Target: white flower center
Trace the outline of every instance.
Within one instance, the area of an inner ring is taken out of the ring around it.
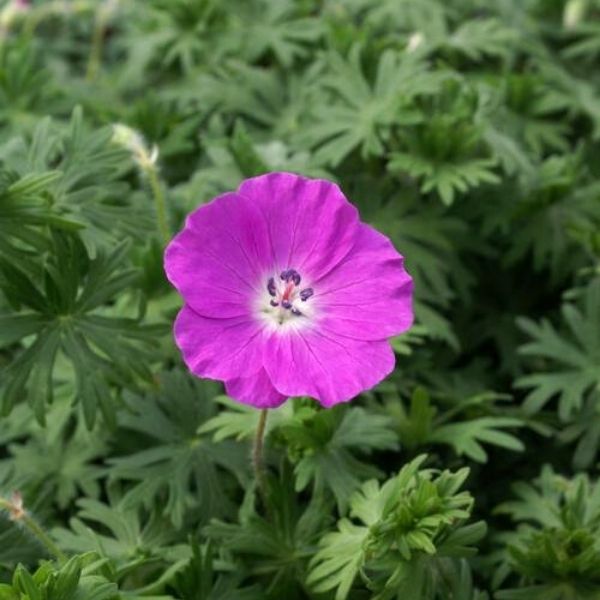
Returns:
[[[301,275],[294,269],[286,269],[277,277],[268,278],[266,286],[266,294],[261,296],[259,310],[273,325],[282,326],[289,323],[299,324],[312,314],[309,300],[314,294],[313,288],[301,286]]]

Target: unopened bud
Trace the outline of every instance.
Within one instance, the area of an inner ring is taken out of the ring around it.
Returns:
[[[11,496],[9,512],[10,520],[15,521],[20,521],[25,515],[25,511],[22,496],[20,492],[16,491]]]
[[[564,7],[563,18],[563,25],[565,29],[571,29],[577,26],[584,18],[587,11],[588,4],[587,0],[569,0]]]
[[[144,138],[139,132],[128,126],[123,124],[115,124],[113,127],[113,142],[127,149],[132,155],[137,164],[143,169],[153,168],[158,160],[159,153],[158,148],[155,144],[149,148]]]
[[[417,50],[421,46],[425,40],[424,35],[420,32],[414,32],[409,38],[407,46],[407,52],[413,52]]]
[[[26,0],[10,0],[0,11],[0,36],[8,33],[12,25],[17,18],[31,9],[30,1]]]

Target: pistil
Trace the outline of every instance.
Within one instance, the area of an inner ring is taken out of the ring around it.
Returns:
[[[280,325],[290,317],[285,314],[300,317],[304,314],[297,304],[299,302],[307,302],[314,294],[313,288],[309,287],[300,290],[299,288],[302,278],[300,274],[295,269],[289,268],[280,272],[279,278],[271,277],[267,280],[266,288],[270,297],[269,304],[273,309],[279,309],[276,311],[272,311]]]

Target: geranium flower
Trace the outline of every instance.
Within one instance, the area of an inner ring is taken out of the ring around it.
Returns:
[[[349,203],[337,185],[325,180],[315,180],[288,173],[273,173],[245,180],[235,192],[223,194],[190,214],[182,231],[168,245],[165,255],[166,274],[186,302],[174,324],[175,339],[190,370],[197,376],[225,381],[226,392],[236,400],[261,408],[276,407],[292,396],[311,396],[327,407],[349,400],[378,383],[394,369],[395,356],[387,339],[408,329],[412,322],[412,280],[403,267],[403,259],[386,237],[360,221],[357,209]]]

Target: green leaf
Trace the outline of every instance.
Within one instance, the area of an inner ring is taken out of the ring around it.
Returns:
[[[463,24],[444,40],[445,47],[462,53],[471,60],[480,61],[487,56],[507,58],[518,41],[519,35],[516,29],[508,28],[495,18],[471,20]]]
[[[306,587],[308,560],[314,553],[317,541],[323,529],[332,504],[315,495],[308,504],[302,502],[295,490],[291,469],[284,467],[277,478],[269,478],[269,519],[256,514],[253,510],[244,509],[240,511],[239,523],[225,523],[215,519],[205,530],[210,540],[235,556],[237,563],[243,565],[243,569],[255,573],[255,581],[263,584],[270,597],[277,598],[290,589],[301,589]]]
[[[24,198],[31,196],[36,196],[40,193],[48,189],[49,186],[57,181],[62,175],[60,171],[47,171],[49,172],[39,174],[33,173],[29,173],[7,187],[6,192],[9,198],[22,196]]]
[[[398,443],[396,435],[390,428],[391,423],[386,416],[370,414],[358,407],[347,410],[335,409],[316,411],[307,409],[298,411],[293,420],[280,426],[279,431],[285,440],[295,466],[296,490],[303,491],[311,482],[317,491],[327,489],[333,494],[341,513],[345,512],[349,496],[359,487],[362,478],[378,475],[379,471],[357,458],[355,454],[369,454],[376,450],[390,450],[396,448]]]
[[[440,78],[428,71],[426,64],[413,57],[403,56],[389,49],[381,55],[373,84],[366,79],[360,63],[360,50],[357,45],[350,53],[348,60],[334,54],[329,58],[331,74],[326,78],[325,91],[331,99],[326,103],[320,103],[315,107],[312,122],[299,136],[299,142],[316,151],[316,160],[321,164],[336,166],[354,150],[359,148],[363,158],[384,155],[387,141],[395,124],[407,124],[420,121],[420,115],[410,103],[416,95],[433,93],[437,89]]]
[[[423,589],[427,577],[435,577],[438,559],[448,550],[450,554],[468,555],[472,548],[461,546],[460,539],[467,545],[476,542],[484,532],[480,524],[474,529],[462,531],[472,506],[472,496],[459,490],[468,473],[467,469],[456,473],[446,471],[438,473],[420,468],[426,457],[420,456],[407,465],[394,477],[381,486],[375,481],[366,482],[350,499],[351,515],[358,523],[348,519],[339,520],[337,530],[323,537],[318,552],[311,561],[311,569],[308,582],[316,593],[336,590],[335,600],[346,600],[359,573],[368,583],[370,589],[381,593],[381,598],[392,597],[387,595],[412,571],[411,590]],[[434,560],[429,569],[415,570],[416,562],[424,560]],[[456,532],[462,532],[462,538],[457,538],[455,544],[450,541]],[[448,541],[448,546],[444,548],[444,541]]]
[[[111,315],[105,306],[137,280],[137,273],[131,269],[123,269],[128,244],[121,244],[110,253],[101,252],[91,261],[81,242],[74,236],[54,233],[52,243],[54,252],[44,266],[44,289],[30,272],[35,270],[32,264],[25,270],[0,261],[0,286],[15,306],[27,306],[30,310],[21,315],[0,318],[7,323],[5,338],[7,342],[16,343],[19,335],[23,338],[35,335],[30,344],[2,371],[5,389],[4,410],[10,410],[15,400],[27,397],[39,422],[43,421],[46,408],[51,400],[54,367],[59,355],[65,355],[73,367],[87,425],[92,428],[99,407],[109,424],[114,421],[114,405],[110,399],[109,378],[122,384],[150,379],[149,363],[153,355],[152,347],[155,334],[165,330],[159,326],[143,326],[137,319]]]
[[[508,547],[507,565],[510,570],[521,575],[522,579],[536,586],[528,589],[537,598],[594,598],[600,590],[600,582],[597,577],[600,554],[596,542],[600,511],[600,487],[597,482],[591,482],[586,474],[580,474],[569,480],[554,473],[550,467],[545,466],[539,478],[532,483],[518,483],[512,489],[519,499],[503,503],[497,510],[508,514],[520,526],[505,537]],[[500,594],[504,598],[518,598],[520,591],[508,590]]]
[[[501,181],[492,170],[495,165],[495,159],[472,159],[461,162],[455,162],[444,164],[433,164],[426,158],[407,153],[393,153],[389,165],[390,171],[404,171],[411,176],[422,180],[421,191],[427,193],[436,190],[444,204],[449,205],[453,203],[457,192],[464,193],[469,189],[485,183],[495,184]]]
[[[451,445],[459,456],[464,453],[470,458],[478,462],[487,462],[487,455],[483,447],[482,442],[515,451],[524,451],[525,445],[515,436],[501,430],[505,428],[518,428],[524,425],[523,421],[517,418],[501,417],[483,417],[460,423],[452,423],[439,426],[429,436],[430,442],[445,443]]]
[[[41,592],[33,577],[26,569],[23,565],[19,565],[15,571],[13,578],[13,586],[17,588],[22,593],[26,594],[28,600],[43,600]]]
[[[55,579],[50,579],[48,583],[48,592],[51,598],[53,596],[67,600],[71,600],[74,596],[79,584],[81,576],[81,562],[79,557],[73,557],[68,561],[57,575]]]
[[[133,483],[124,498],[125,506],[136,508],[144,506],[150,509],[158,498],[164,498],[161,511],[164,516],[170,518],[176,527],[181,527],[186,516],[193,512],[200,514],[205,522],[213,517],[232,513],[232,507],[224,488],[222,469],[234,475],[241,481],[245,481],[247,464],[243,447],[227,441],[215,442],[197,433],[210,417],[214,417],[216,406],[212,399],[221,390],[214,384],[198,381],[177,371],[161,374],[161,388],[148,396],[127,395],[125,409],[119,415],[119,425],[122,431],[141,434],[151,443],[139,444],[137,451],[125,456],[110,458],[112,478]]]
[[[45,326],[46,321],[43,316],[34,314],[14,315],[7,314],[2,316],[0,313],[0,347],[8,346],[22,339],[39,332]]]
[[[563,306],[562,315],[564,325],[562,330],[557,330],[547,319],[538,324],[528,319],[519,319],[519,325],[533,340],[520,347],[522,355],[538,357],[542,364],[551,368],[550,372],[540,372],[526,375],[518,379],[515,385],[519,388],[534,388],[526,395],[524,409],[531,413],[538,412],[554,398],[558,398],[558,414],[562,420],[567,420],[582,409],[585,397],[600,385],[600,279],[596,278],[586,286],[579,308],[570,302]]]

